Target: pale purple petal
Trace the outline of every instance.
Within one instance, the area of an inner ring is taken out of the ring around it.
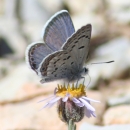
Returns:
[[[75,103],[77,106],[82,107],[85,105],[81,102],[79,103]]]
[[[53,98],[51,101],[47,102],[50,103],[48,104],[56,102],[62,97],[57,97]]]
[[[46,103],[42,108],[46,108],[49,104],[50,103]]]
[[[87,108],[88,109],[92,111],[95,111],[95,108],[90,105],[87,101],[81,98],[78,99],[83,103],[84,103],[84,104]]]
[[[41,110],[47,107],[52,107],[55,103],[56,102],[52,103],[47,103],[43,106]]]
[[[52,103],[49,103],[47,107],[52,107],[56,102]]]
[[[72,100],[77,106],[82,107],[85,105],[77,99],[76,98],[72,98]]]
[[[47,103],[39,110],[41,110],[47,107],[49,103]]]
[[[100,101],[95,100],[84,96],[80,97],[82,98],[89,101],[100,103]]]
[[[86,108],[85,109],[85,115],[89,118],[93,116],[94,117],[96,117],[96,115],[93,111],[89,110]]]
[[[42,100],[37,102],[38,103],[42,102],[49,99],[50,98],[55,97],[57,96],[53,95],[51,96],[46,98]]]
[[[68,99],[68,95],[67,95],[61,100],[64,102],[66,102]]]
[[[92,113],[93,117],[96,117],[96,115],[93,111]]]
[[[77,104],[77,103],[81,103],[80,102],[78,99],[74,98],[72,98],[72,101]]]
[[[89,119],[91,116],[91,111],[87,110],[87,107],[85,110],[85,114]]]

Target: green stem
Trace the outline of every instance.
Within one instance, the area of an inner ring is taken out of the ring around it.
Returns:
[[[68,130],[76,130],[76,125],[74,123],[72,119],[70,119],[68,125]]]

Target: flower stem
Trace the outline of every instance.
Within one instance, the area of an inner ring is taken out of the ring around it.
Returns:
[[[72,119],[70,119],[68,125],[68,130],[76,130],[76,125],[74,123]]]

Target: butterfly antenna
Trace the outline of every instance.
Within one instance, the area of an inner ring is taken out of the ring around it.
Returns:
[[[89,74],[88,75],[89,79],[90,79],[88,84],[86,87],[86,89],[88,85],[89,87],[90,81],[91,83],[91,78]]]
[[[83,84],[84,86],[85,78],[85,77],[82,78],[84,78],[83,80]]]
[[[86,59],[86,63],[90,58],[89,51]]]
[[[78,85],[78,79],[76,82],[76,89]]]
[[[91,62],[91,66],[93,64],[99,64],[110,63],[114,62],[114,60],[106,62],[104,62],[92,63]]]

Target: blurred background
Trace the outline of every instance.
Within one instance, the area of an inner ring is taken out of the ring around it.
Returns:
[[[45,103],[36,103],[52,94],[54,89],[57,85],[56,82],[40,84],[40,78],[31,70],[30,70],[25,62],[25,52],[26,48],[30,43],[42,40],[41,34],[43,26],[52,15],[58,11],[65,9],[69,11],[76,30],[82,26],[91,23],[92,25],[92,36],[90,46],[90,52],[89,61],[85,64],[89,69],[89,74],[92,80],[88,86],[90,78],[86,76],[85,84],[88,85],[87,95],[89,97],[101,101],[101,104],[95,103],[92,104],[96,109],[97,118],[91,118],[89,119],[85,117],[81,122],[77,123],[77,130],[84,130],[92,128],[96,130],[101,127],[105,130],[105,128],[122,130],[130,128],[129,123],[130,125],[130,0],[83,0],[17,0],[0,0],[0,130],[62,130],[66,130],[68,126],[58,119],[56,105],[51,108],[47,108],[39,111]],[[87,64],[96,62],[108,61],[113,59],[115,62],[110,64],[90,65]],[[111,125],[115,125],[114,129]]]

